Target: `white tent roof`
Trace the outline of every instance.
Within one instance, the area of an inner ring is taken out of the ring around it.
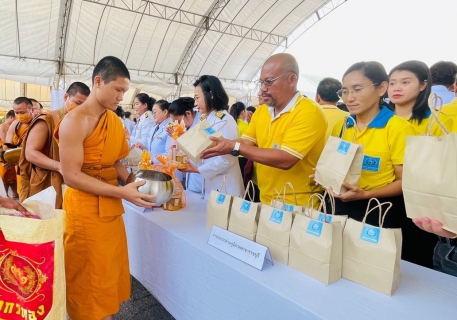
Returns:
[[[49,86],[55,84],[63,75],[65,83],[76,81],[90,82],[93,67],[103,56],[114,55],[124,61],[131,72],[131,86],[165,97],[173,94],[182,85],[182,93],[193,92],[192,82],[200,75],[209,74],[219,76],[230,96],[241,99],[248,92],[247,85],[258,72],[264,60],[280,47],[286,47],[317,21],[345,1],[311,0],[294,1],[290,0],[185,0],[33,0],[7,0],[0,11],[0,78]]]

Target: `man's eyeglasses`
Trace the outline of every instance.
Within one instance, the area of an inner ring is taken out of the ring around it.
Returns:
[[[374,85],[377,85],[377,83],[372,83],[372,84],[364,86],[360,86],[356,87],[352,90],[344,89],[339,90],[336,92],[339,97],[341,98],[345,98],[350,94],[355,97],[359,96],[364,88]]]
[[[258,87],[262,87],[264,84],[268,87],[272,86],[273,82],[285,75],[288,74],[293,73],[291,72],[287,72],[285,73],[284,73],[275,78],[271,79],[262,80],[258,80],[257,79],[256,84]]]

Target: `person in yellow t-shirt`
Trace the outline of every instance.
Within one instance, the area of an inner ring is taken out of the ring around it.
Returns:
[[[442,109],[442,113],[452,118],[453,118],[457,117],[457,97],[455,97],[450,103],[443,105]],[[455,79],[454,84],[454,93],[457,93],[457,73],[454,78]]]
[[[352,141],[355,134],[355,143],[362,144],[364,153],[361,176],[357,186],[342,184],[349,190],[341,195],[334,194],[335,200],[336,214],[348,216],[359,221],[363,219],[370,198],[377,198],[382,202],[391,202],[393,206],[385,217],[383,228],[402,228],[403,234],[403,243],[402,258],[408,261],[425,265],[424,260],[431,262],[432,256],[430,252],[425,252],[420,245],[423,235],[416,236],[422,231],[406,218],[406,212],[402,192],[402,181],[403,161],[406,143],[406,137],[416,134],[412,125],[407,121],[396,115],[385,104],[384,100],[388,86],[388,76],[383,66],[377,62],[359,62],[350,67],[344,74],[342,89],[339,94],[348,108],[355,123],[351,118],[342,121],[333,128],[332,136],[339,136],[343,125],[345,129],[341,139],[348,141]],[[366,223],[377,226],[379,222],[376,213],[367,217]]]
[[[337,104],[339,100],[337,93],[337,91],[341,89],[342,85],[340,81],[336,79],[332,78],[325,78],[321,80],[317,88],[316,98],[315,99],[317,103],[321,105],[328,122],[328,125],[325,137],[326,141],[331,134],[334,126],[337,123],[349,115],[349,113],[342,110],[337,107]]]
[[[430,71],[427,65],[420,61],[413,60],[404,62],[392,69],[389,75],[389,82],[388,93],[390,101],[390,107],[394,110],[395,114],[409,121],[413,126],[417,135],[423,134],[427,134],[430,121],[433,117],[428,102],[428,98],[431,91],[431,78]],[[452,127],[453,119],[445,114],[441,113],[438,118],[447,130],[450,131]],[[432,125],[430,133],[435,136],[442,136],[444,133],[440,125],[436,121]]]
[[[324,147],[327,122],[322,110],[317,103],[301,95],[297,90],[297,84],[299,73],[298,63],[291,54],[281,53],[272,56],[265,62],[261,70],[259,83],[260,87],[260,94],[267,105],[260,106],[254,114],[249,125],[240,140],[231,140],[210,137],[217,145],[202,152],[202,158],[206,159],[223,154],[241,155],[256,162],[256,172],[261,202],[267,204],[271,202],[273,188],[280,190],[286,182],[291,182],[294,187],[298,205],[306,205],[310,196],[314,193],[320,191],[320,187],[315,185],[309,177]],[[293,205],[294,199],[292,192],[288,190],[286,194],[286,203]]]

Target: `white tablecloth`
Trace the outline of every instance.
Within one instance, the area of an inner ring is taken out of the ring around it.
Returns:
[[[188,207],[179,211],[164,211],[160,208],[141,212],[126,204],[124,219],[127,233],[131,274],[143,284],[176,319],[216,320],[225,319],[358,319],[366,320],[381,319],[457,319],[457,278],[402,261],[401,285],[391,298],[390,297],[343,279],[327,286],[291,268],[279,263],[272,266],[267,263],[261,272],[207,244],[210,231],[205,228],[206,210],[206,200],[202,200],[196,195],[188,192]]]

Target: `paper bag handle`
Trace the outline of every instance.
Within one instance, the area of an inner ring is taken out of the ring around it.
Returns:
[[[221,185],[221,189],[220,187],[219,191],[221,194],[225,189],[225,194],[229,194],[227,193],[226,184],[226,175],[224,175],[223,178],[222,184]]]
[[[382,228],[383,226],[385,217],[388,211],[392,208],[392,204],[391,202],[387,202],[381,203],[380,202],[377,198],[371,198],[368,203],[366,212],[362,222],[364,224],[366,223],[366,219],[369,214],[373,211],[378,208],[379,215],[379,219],[378,224],[379,222],[379,227]],[[376,201],[378,204],[374,207],[370,209],[370,205],[372,201],[372,200]],[[384,215],[382,212],[382,206],[384,205],[388,205],[387,209],[384,211]]]
[[[286,182],[283,188],[284,189],[283,198],[284,196],[284,200],[285,202],[286,188],[287,186],[291,188],[293,194],[294,200],[294,205],[297,206],[297,202],[296,195],[294,189],[294,188],[291,182]]]
[[[255,188],[253,183],[252,180],[249,180],[246,186],[246,189],[244,194],[243,199],[246,199],[246,196],[249,196],[250,202],[253,202],[253,199],[255,199]],[[251,197],[250,188],[251,186],[252,188],[253,194]]]
[[[325,205],[323,207],[322,204],[324,202],[324,198],[321,194],[317,193],[313,193],[315,194],[312,194],[308,201],[308,206],[306,207],[305,214],[308,218],[312,218],[311,212],[310,211],[311,209],[309,208],[314,208],[314,198],[318,198],[321,200],[321,204],[318,210],[320,212],[324,214],[324,218],[323,221],[324,223],[328,223],[327,220],[326,215],[327,217],[327,209]]]
[[[220,121],[219,121],[209,126],[210,128],[218,124],[223,123],[223,125],[219,128],[218,129],[219,132],[227,123],[227,120],[222,120]]]
[[[441,128],[444,134],[449,134],[449,132],[442,122],[439,119],[439,115],[441,114],[442,110],[443,103],[443,99],[435,93],[431,93],[428,100],[429,106],[431,113],[431,118],[430,118],[427,130],[427,136],[431,136],[433,134],[431,133],[434,122],[438,123],[438,124]]]
[[[282,191],[284,196],[285,195],[285,191],[283,192],[284,188],[284,187],[278,192],[279,191],[275,188],[273,188],[272,202],[272,206],[275,206],[277,201],[281,201],[283,204],[283,208],[284,210],[285,202],[285,197],[281,198],[280,196]],[[276,199],[275,196],[275,192],[276,194]]]
[[[354,129],[354,133],[353,138],[351,142],[353,142],[354,143],[356,139],[356,122],[354,118],[350,116],[346,116],[344,120],[344,122],[342,128],[340,132],[339,138],[343,139],[342,138],[346,130],[347,124],[348,119],[350,118],[353,122]]]
[[[321,211],[322,207],[325,203],[325,199],[327,195],[328,196],[330,200],[331,210],[331,215],[335,215],[335,200],[333,194],[326,189],[325,190],[324,194],[322,197],[323,201],[322,201],[320,206],[318,210]]]

